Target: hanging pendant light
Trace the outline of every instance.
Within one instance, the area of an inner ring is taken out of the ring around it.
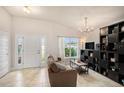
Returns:
[[[81,24],[81,28],[80,31],[83,32],[87,32],[85,33],[93,31],[95,29],[93,27],[89,26],[88,21],[88,17],[84,17],[84,23]],[[82,20],[82,22],[83,22],[83,21]]]

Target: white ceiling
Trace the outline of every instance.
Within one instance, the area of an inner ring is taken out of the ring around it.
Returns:
[[[71,27],[75,29],[79,28],[80,23],[81,19],[81,18],[88,17],[88,21],[89,25],[90,25],[96,28],[97,27],[99,27],[110,24],[114,22],[119,21],[124,19],[124,6],[93,6],[41,6],[32,6],[31,8],[32,10],[30,14],[28,14],[24,13],[23,8],[23,6],[5,6],[7,7],[3,7],[12,15],[15,16],[19,16],[33,18],[54,22],[65,25],[69,27]]]

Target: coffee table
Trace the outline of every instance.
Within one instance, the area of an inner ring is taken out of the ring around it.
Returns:
[[[77,70],[79,73],[79,74],[84,73],[88,73],[89,68],[88,67],[88,63],[87,63],[80,61],[75,60],[71,60],[70,63],[70,67],[72,67],[72,68]],[[76,66],[77,66],[77,68],[73,67]]]

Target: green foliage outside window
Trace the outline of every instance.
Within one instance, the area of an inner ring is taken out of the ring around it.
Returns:
[[[73,57],[77,56],[77,49],[75,48],[71,48],[71,57]]]
[[[69,48],[65,48],[65,57],[69,57],[70,53],[70,49]]]
[[[78,48],[77,44],[78,42],[77,38],[65,38],[64,41],[64,45],[65,49],[64,47],[65,55],[65,57],[77,57],[77,51],[78,53],[77,48]]]

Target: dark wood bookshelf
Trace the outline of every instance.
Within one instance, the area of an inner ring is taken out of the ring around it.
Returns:
[[[121,84],[123,84],[124,76],[124,21],[121,22],[120,22],[104,27],[100,28],[100,67],[101,71],[100,73],[117,82]]]

